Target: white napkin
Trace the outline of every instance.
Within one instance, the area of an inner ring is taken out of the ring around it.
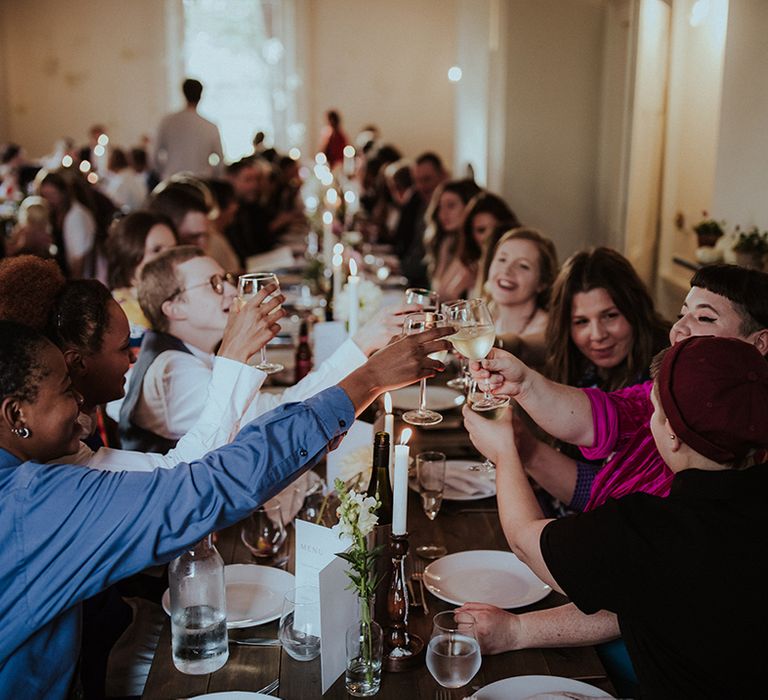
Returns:
[[[471,496],[486,494],[491,497],[495,492],[495,487],[492,479],[487,472],[473,472],[463,467],[458,469],[449,469],[446,474],[445,487],[454,491]]]

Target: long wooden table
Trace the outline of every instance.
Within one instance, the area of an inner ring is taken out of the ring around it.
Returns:
[[[325,695],[321,695],[319,659],[309,662],[299,662],[292,659],[278,647],[245,647],[230,645],[230,657],[223,669],[207,676],[190,676],[178,672],[172,664],[169,624],[165,624],[143,697],[152,700],[168,700],[228,690],[259,690],[279,676],[280,686],[277,695],[284,700],[307,700],[323,697],[334,700],[349,697],[345,691],[343,674]],[[499,523],[494,498],[475,501],[445,502],[436,520],[432,523],[423,515],[417,494],[410,493],[408,518],[411,554],[419,544],[434,543],[445,545],[449,553],[478,549],[509,550]],[[462,698],[489,683],[512,676],[525,675],[554,675],[580,679],[613,694],[614,690],[593,647],[537,650],[533,649],[483,657],[481,669],[468,686],[449,692],[451,698]],[[383,674],[381,690],[377,697],[383,700],[432,699],[440,687],[422,665],[407,672]],[[446,416],[446,429],[416,431],[412,454],[428,449],[440,449],[455,459],[473,454],[465,435],[458,430],[458,416]],[[238,525],[220,534],[218,547],[226,563],[253,563],[254,559],[240,540]],[[426,616],[420,608],[410,608],[409,629],[427,641],[431,632],[431,621],[434,614],[452,606],[427,593],[430,613]],[[277,621],[257,628],[230,631],[231,638],[245,638],[251,636],[277,636]],[[521,611],[551,607],[561,604],[567,599],[554,592],[542,601]]]

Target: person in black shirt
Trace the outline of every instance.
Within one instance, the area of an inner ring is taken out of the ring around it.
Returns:
[[[762,512],[768,480],[768,465],[753,453],[768,448],[768,365],[757,347],[736,339],[703,336],[685,339],[665,351],[654,386],[651,428],[659,452],[676,475],[667,499],[636,493],[586,513],[557,520],[544,520],[519,462],[510,425],[500,426],[465,409],[465,422],[475,445],[497,464],[497,485],[501,519],[510,547],[539,577],[569,597],[587,615],[602,610],[614,612],[639,678],[642,698],[683,698],[759,697],[763,689],[762,670],[768,614],[758,573],[768,544],[768,524]],[[472,613],[472,604],[462,610]]]

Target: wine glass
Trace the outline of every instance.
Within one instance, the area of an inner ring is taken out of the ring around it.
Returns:
[[[433,677],[442,687],[459,688],[470,682],[480,668],[482,662],[479,644],[476,637],[474,618],[470,614],[445,611],[434,616],[432,632],[426,654],[426,666]]]
[[[466,393],[470,385],[468,360],[457,352],[460,365],[460,375],[447,381],[446,385],[451,388],[459,390]],[[446,316],[446,320],[450,318],[450,308],[464,300],[455,300],[441,303],[440,308],[441,312]]]
[[[409,288],[405,290],[406,304],[417,304],[421,306],[423,311],[438,311],[439,305],[439,295],[435,292],[427,289],[419,288]]]
[[[278,637],[284,650],[294,659],[301,661],[309,661],[317,657],[321,650],[320,627],[320,607],[319,588],[312,586],[300,586],[287,592],[284,599],[279,625]]]
[[[443,452],[430,451],[418,454],[416,458],[416,467],[417,479],[423,510],[430,522],[436,518],[442,504],[446,473],[446,456]],[[445,555],[447,551],[444,546],[435,544],[427,544],[416,547],[416,553],[420,556],[427,559],[435,559]]]
[[[453,345],[456,350],[469,360],[478,361],[486,357],[494,345],[496,334],[494,323],[485,301],[481,299],[473,299],[455,303],[448,308],[449,314],[448,319],[457,331],[447,338]],[[488,382],[482,399],[473,403],[472,408],[477,411],[488,410],[492,408],[500,408],[509,405],[510,400],[509,396],[492,396],[488,390]],[[476,384],[473,380],[471,393],[475,392]]]
[[[511,403],[503,405],[484,408],[476,408],[476,404],[482,400],[483,392],[470,392],[467,396],[467,404],[482,417],[491,420],[496,420],[500,419]],[[495,465],[490,459],[486,458],[481,464],[468,466],[468,471],[491,472],[495,471]]]
[[[404,335],[416,334],[435,327],[439,327],[447,325],[443,314],[431,311],[408,314],[404,319]],[[440,423],[443,419],[442,415],[426,408],[426,377],[420,380],[419,405],[418,409],[408,411],[403,414],[403,420],[413,425],[434,425]],[[433,359],[444,362],[447,356],[447,350],[443,350],[428,355]]]
[[[282,518],[281,506],[277,504],[262,506],[255,511],[243,522],[241,530],[241,540],[255,558],[261,563],[276,566],[282,566],[287,562],[288,556],[287,551],[280,551],[287,538],[287,533]]]
[[[250,298],[256,295],[261,289],[270,284],[276,285],[277,289],[263,301],[268,301],[280,291],[279,282],[277,275],[273,273],[263,272],[257,272],[241,275],[238,280],[238,296],[241,301],[245,301]],[[261,361],[255,366],[266,373],[271,374],[282,371],[284,368],[283,364],[267,362],[266,350],[266,346],[261,347]]]

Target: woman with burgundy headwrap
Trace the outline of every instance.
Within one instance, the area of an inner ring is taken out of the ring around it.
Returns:
[[[668,498],[637,493],[609,502],[587,513],[555,520],[544,519],[520,463],[509,417],[505,432],[465,408],[465,423],[475,446],[496,464],[500,519],[511,548],[541,579],[568,596],[583,614],[614,614],[637,672],[643,698],[696,698],[759,697],[764,691],[763,664],[768,613],[758,579],[768,542],[768,523],[764,515],[764,496],[768,487],[768,464],[751,465],[750,453],[768,447],[768,364],[755,346],[733,338],[702,336],[683,339],[664,353],[653,387],[651,430],[656,447],[674,475]],[[483,651],[498,651],[499,637],[508,642],[510,629],[488,615],[490,606],[468,603],[460,610],[477,617]]]

